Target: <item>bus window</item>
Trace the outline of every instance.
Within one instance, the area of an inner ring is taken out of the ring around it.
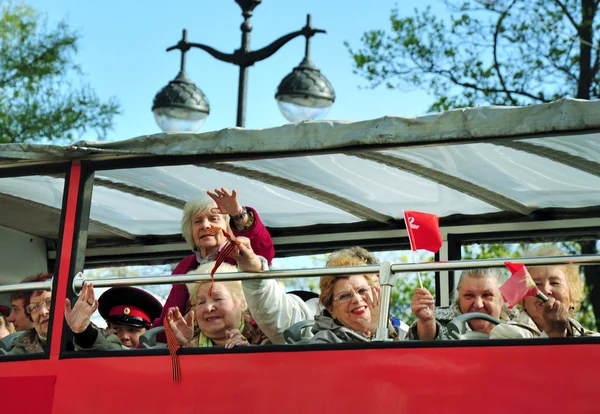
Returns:
[[[6,316],[7,330],[11,333],[0,340],[0,353],[38,353],[44,350],[51,327],[51,316],[52,302],[51,286],[59,234],[65,182],[63,173],[58,175],[37,175],[0,178],[0,305],[7,308]],[[15,285],[25,281],[39,283],[43,287],[37,290],[20,290]],[[12,289],[5,285],[13,285]]]

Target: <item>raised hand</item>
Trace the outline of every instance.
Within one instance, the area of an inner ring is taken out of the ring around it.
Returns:
[[[545,324],[545,328],[544,330],[549,337],[567,337],[567,328],[569,324],[569,315],[567,306],[550,296],[544,305],[543,312],[543,316]]]
[[[250,345],[247,339],[242,334],[238,329],[234,329],[230,331],[227,329],[226,334],[227,341],[226,339],[225,348],[230,350],[236,346],[248,346]]]
[[[366,296],[365,300],[370,310],[371,319],[367,320],[362,318],[358,318],[357,321],[361,324],[364,329],[365,333],[369,336],[375,333],[378,326],[379,319],[381,310],[380,306],[381,304],[381,290],[380,286],[371,286],[371,294]]]
[[[222,188],[220,189],[215,189],[213,193],[207,190],[207,195],[213,199],[217,205],[217,209],[219,214],[227,214],[231,216],[241,215],[243,210],[241,205],[237,199],[237,194],[235,190],[230,193],[226,188]]]
[[[167,320],[177,342],[181,346],[188,346],[193,339],[194,319],[194,311],[190,311],[184,319],[178,307],[171,307],[167,313]]]
[[[91,317],[98,307],[98,303],[95,297],[92,283],[84,283],[81,294],[75,305],[72,307],[69,299],[65,299],[65,310],[64,310],[66,322],[74,333],[81,333],[89,326]]]
[[[434,319],[435,311],[435,301],[433,297],[430,292],[426,289],[422,288],[416,288],[412,298],[411,305],[411,309],[414,315],[420,320],[426,322]]]
[[[250,240],[246,237],[240,236],[235,239],[241,243],[233,249],[230,255],[236,262],[240,270],[244,272],[262,272],[262,263],[258,256],[254,252],[251,247]]]

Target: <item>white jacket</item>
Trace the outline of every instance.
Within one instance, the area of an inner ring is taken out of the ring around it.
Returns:
[[[251,314],[262,331],[266,334],[273,344],[286,344],[283,335],[284,330],[296,323],[301,321],[314,319],[322,310],[318,298],[311,299],[305,302],[298,296],[286,293],[284,288],[275,280],[242,280],[243,291]],[[310,329],[304,329],[307,338],[313,337]]]
[[[498,325],[493,328],[490,334],[490,339],[512,339],[535,338],[548,338],[547,332],[541,332],[530,316],[526,312],[521,311],[517,318],[512,320],[507,323]],[[598,333],[583,328],[578,322],[571,318],[568,328],[568,336],[598,336]]]

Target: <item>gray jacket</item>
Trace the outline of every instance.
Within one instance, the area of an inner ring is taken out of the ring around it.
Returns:
[[[312,332],[314,335],[311,339],[311,343],[333,343],[356,342],[370,342],[369,338],[363,333],[357,332],[338,323],[333,319],[327,310],[323,310],[320,314],[315,317],[315,323],[312,328]]]
[[[437,340],[443,340],[456,339],[449,335],[447,327],[448,323],[458,316],[462,315],[457,301],[455,299],[449,308],[439,308],[435,310],[436,330],[437,334],[435,338]],[[504,323],[505,323],[517,317],[519,313],[517,309],[509,309],[504,303],[502,309],[499,320]],[[411,325],[408,336],[408,339],[413,340],[418,340],[417,327],[417,320]],[[470,326],[467,324],[466,330],[471,330]]]

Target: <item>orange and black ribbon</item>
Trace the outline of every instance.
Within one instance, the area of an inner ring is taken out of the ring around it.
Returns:
[[[208,296],[212,296],[212,292],[214,285],[214,275],[219,267],[226,259],[231,253],[235,247],[235,246],[240,244],[240,242],[232,238],[227,232],[222,229],[218,227],[212,227],[208,229],[208,234],[213,235],[221,231],[222,231],[227,240],[225,245],[221,249],[216,257],[215,264],[210,274],[211,276],[211,285],[208,292]]]
[[[181,378],[180,367],[177,351],[179,350],[180,346],[177,342],[174,334],[172,330],[166,316],[164,319],[165,336],[166,334],[168,348],[171,356],[172,362],[172,367],[173,381],[179,382]]]

